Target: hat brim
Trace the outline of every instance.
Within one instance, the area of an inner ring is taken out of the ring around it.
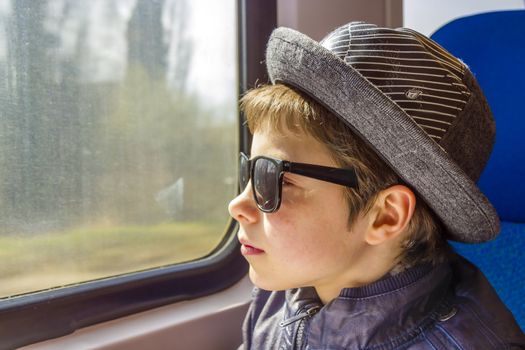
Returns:
[[[494,208],[472,180],[447,154],[445,150],[434,141],[394,102],[384,94],[357,71],[334,54],[309,37],[290,28],[277,28],[272,34],[268,43],[266,55],[266,63],[271,83],[281,82],[299,89],[316,100],[341,119],[358,135],[374,149],[377,153],[433,210],[445,225],[447,238],[457,241],[473,243],[482,242],[493,239],[499,232],[499,218]]]

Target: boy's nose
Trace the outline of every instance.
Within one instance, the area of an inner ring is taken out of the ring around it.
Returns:
[[[250,224],[256,222],[260,213],[256,206],[249,183],[244,190],[236,197],[232,200],[230,202],[228,206],[228,210],[232,218],[243,224]]]

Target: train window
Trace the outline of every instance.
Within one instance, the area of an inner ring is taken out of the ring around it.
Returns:
[[[0,298],[197,259],[210,253],[222,239],[228,223],[227,202],[236,192],[236,156],[238,148],[236,1],[123,0],[119,1],[87,1],[48,0],[44,1],[0,1],[0,98],[2,102],[0,115]]]

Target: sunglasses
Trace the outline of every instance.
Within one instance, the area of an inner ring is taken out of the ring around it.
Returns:
[[[241,191],[245,189],[251,178],[252,190],[254,199],[259,210],[268,213],[276,212],[281,205],[282,185],[285,172],[292,173],[344,186],[357,188],[357,178],[356,171],[351,168],[336,168],[310,164],[291,162],[264,156],[258,156],[251,159],[245,154],[240,152],[240,173],[239,180]]]

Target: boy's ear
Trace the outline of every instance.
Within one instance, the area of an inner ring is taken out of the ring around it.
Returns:
[[[365,238],[366,242],[371,245],[377,245],[389,240],[400,236],[404,231],[411,219],[415,208],[416,200],[415,194],[408,187],[401,185],[394,185],[380,192],[374,204],[373,208],[370,212],[370,226]]]

